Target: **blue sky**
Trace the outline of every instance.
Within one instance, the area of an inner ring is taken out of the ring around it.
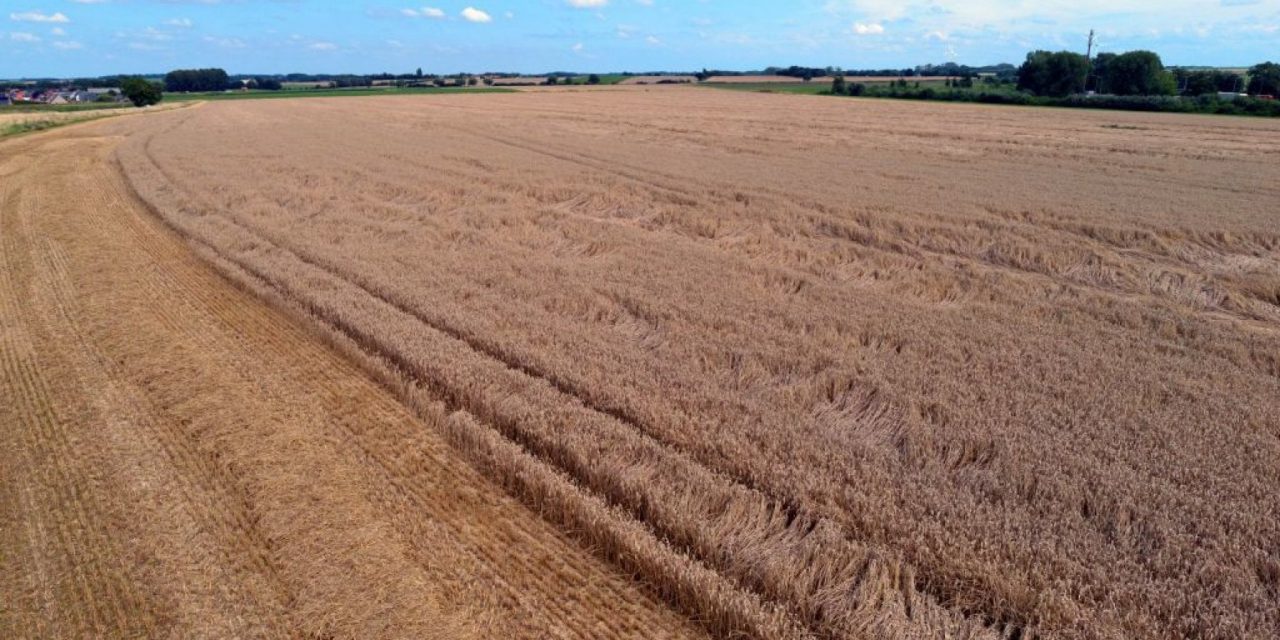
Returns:
[[[0,77],[64,76],[159,72],[181,67],[220,66],[233,73],[304,72],[407,72],[421,66],[426,72],[590,70],[605,71],[686,70],[704,67],[738,69],[794,64],[856,68],[902,67],[949,61],[976,64],[1020,61],[1029,49],[1083,49],[1088,29],[1097,28],[1102,51],[1150,48],[1162,54],[1167,64],[1245,66],[1267,59],[1280,60],[1280,0],[795,0],[788,2],[709,0],[436,0],[345,2],[318,0],[0,0]]]

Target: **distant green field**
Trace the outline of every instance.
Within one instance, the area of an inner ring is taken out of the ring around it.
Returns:
[[[435,87],[431,88],[366,88],[264,91],[197,93],[165,93],[165,100],[178,102],[191,101],[202,101],[268,99],[286,99],[332,97],[349,97],[403,95],[419,95],[477,93],[509,93],[513,90],[497,87]]]
[[[599,74],[600,81],[599,85],[616,85],[631,76],[620,74]],[[575,76],[573,80],[575,84],[586,84],[590,76],[586,75]]]
[[[709,88],[768,93],[780,93],[814,95],[831,90],[831,81],[815,81],[808,83],[701,83],[696,85]]]
[[[23,103],[12,105],[0,106],[0,113],[60,112],[96,111],[106,109],[116,109],[133,107],[128,103],[95,103],[91,102],[60,105],[36,104]]]
[[[782,93],[808,95],[822,94],[830,91],[833,80],[829,78],[822,78],[806,83],[754,83],[750,82],[736,83],[701,83],[697,86],[724,89],[770,93]],[[908,78],[908,86],[913,88],[918,84],[921,88],[926,87],[944,88],[946,80],[936,80],[914,81]],[[887,86],[897,79],[886,77],[882,79],[868,80],[863,79],[855,80],[849,80],[850,84],[857,82],[873,87]]]

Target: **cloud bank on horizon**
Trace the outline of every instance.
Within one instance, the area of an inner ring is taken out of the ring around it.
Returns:
[[[462,2],[374,0],[360,3],[319,0],[0,0],[0,77],[56,77],[159,72],[178,67],[220,66],[234,73],[335,72],[402,72],[418,68],[437,73],[497,71],[540,72],[555,70],[646,71],[708,68],[749,69],[792,64],[854,68],[895,68],[950,61],[974,64],[1020,61],[1030,49],[1083,49],[1089,29],[1096,29],[1101,51],[1157,50],[1168,64],[1242,66],[1280,57],[1280,0],[879,0],[800,0],[784,3],[760,0],[466,0]]]

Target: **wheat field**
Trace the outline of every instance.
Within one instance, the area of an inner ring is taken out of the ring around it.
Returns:
[[[1280,124],[1254,119],[1011,108],[648,88],[599,92],[230,102],[97,124],[130,196],[230,281],[293,318],[376,381],[455,454],[571,539],[714,636],[770,638],[1271,638],[1280,633],[1280,217]],[[679,626],[653,626],[647,635],[674,635]]]

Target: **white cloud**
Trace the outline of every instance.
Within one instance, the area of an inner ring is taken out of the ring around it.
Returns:
[[[51,34],[55,36],[63,36],[67,35],[66,30],[60,27],[55,27],[50,30]]]
[[[657,46],[662,44],[661,40],[655,36],[649,34],[644,41],[650,45]]]
[[[210,36],[206,36],[201,39],[205,42],[222,48],[233,49],[240,49],[247,48],[247,44],[238,38],[229,38]]]
[[[488,23],[492,21],[492,17],[485,11],[468,6],[461,11],[461,16],[467,21],[475,23]]]
[[[879,24],[898,32],[907,29],[918,33],[947,32],[954,41],[976,34],[997,34],[1012,37],[1030,35],[1037,39],[1045,38],[1049,30],[1073,41],[1085,39],[1090,28],[1097,27],[1101,35],[1151,37],[1151,28],[1163,34],[1180,33],[1192,34],[1211,29],[1215,34],[1246,29],[1248,25],[1274,23],[1279,2],[1274,0],[1110,0],[906,0],[827,0],[824,7],[831,15],[868,25]]]
[[[77,4],[99,4],[108,2],[110,0],[70,0]]]
[[[9,35],[10,39],[17,42],[36,43],[41,41],[41,38],[33,34],[24,32],[11,32]]]
[[[51,23],[69,23],[70,19],[64,14],[60,12],[51,14],[47,14],[37,11],[29,11],[25,12],[16,12],[10,13],[10,19],[16,21],[32,22]]]
[[[444,11],[438,8],[432,7],[422,7],[421,9],[407,8],[401,10],[402,15],[413,18],[420,18],[443,19],[446,15]]]
[[[576,8],[600,8],[605,6],[608,4],[608,0],[566,0],[569,5]]]
[[[193,21],[188,18],[175,18],[164,21],[165,25],[181,28],[190,28],[194,25]]]
[[[877,35],[882,34],[886,31],[881,23],[868,23],[858,22],[854,24],[854,32],[859,35]]]
[[[581,53],[585,48],[583,43],[579,42],[579,43],[574,44],[571,48],[574,53]]]
[[[157,41],[165,41],[172,40],[172,35],[154,28],[155,27],[148,27],[141,32],[140,37]]]
[[[316,42],[309,45],[308,49],[319,51],[334,51],[338,49],[338,45],[330,42]]]
[[[78,50],[84,48],[81,43],[74,41],[55,41],[51,44],[56,48],[62,50]]]

